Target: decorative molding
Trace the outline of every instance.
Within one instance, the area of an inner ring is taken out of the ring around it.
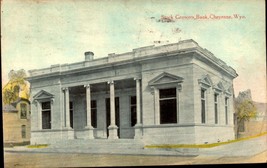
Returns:
[[[112,80],[108,81],[107,83],[111,85],[112,83],[114,86],[114,81]]]
[[[148,82],[148,85],[151,86],[156,86],[168,84],[179,83],[183,82],[184,78],[178,76],[165,72],[162,73]]]
[[[232,97],[232,90],[231,92],[232,88],[230,86],[228,89],[224,90],[224,93],[225,95],[230,97],[231,95]]]
[[[42,90],[40,91],[34,96],[33,97],[33,101],[38,100],[36,101],[40,100],[45,99],[50,99],[54,98],[54,95],[46,91]]]
[[[155,92],[155,87],[153,86],[151,86],[150,88],[150,92],[153,96]]]
[[[65,91],[69,90],[69,88],[67,87],[62,87],[62,90]]]
[[[219,82],[215,85],[213,85],[213,88],[214,92],[220,94],[225,90],[223,85],[221,81]]]
[[[89,88],[91,87],[90,84],[85,84],[84,87]]]
[[[31,104],[34,104],[36,107],[38,102],[35,98],[34,100],[32,100]]]
[[[198,79],[198,82],[200,86],[200,88],[208,89],[209,88],[214,85],[213,84],[213,83],[209,75],[208,74],[204,76],[200,79]]]
[[[134,77],[134,80],[141,80],[141,77]]]
[[[151,125],[144,125],[141,127],[146,128],[166,128],[171,127],[169,128],[173,127],[177,128],[178,127],[193,127],[197,126],[204,127],[233,127],[233,125],[217,124],[209,124],[205,123],[207,124],[197,123],[179,123],[175,124],[167,124]]]
[[[177,87],[177,89],[180,93],[182,90],[182,84],[180,83],[178,83],[176,89]]]

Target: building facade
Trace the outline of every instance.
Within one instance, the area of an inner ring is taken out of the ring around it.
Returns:
[[[31,125],[30,116],[30,104],[29,100],[23,98],[19,98],[18,100],[8,105],[3,106],[3,134],[4,144],[8,145],[13,144],[11,145],[20,144],[28,144],[30,141],[31,130],[30,123]]]
[[[134,49],[130,52],[121,54],[111,53],[106,57],[95,59],[93,52],[86,52],[84,61],[70,64],[54,65],[48,68],[29,71],[30,75],[28,79],[31,84],[31,103],[32,118],[31,143],[53,143],[69,139],[140,139],[146,144],[196,144],[209,143],[234,139],[233,106],[233,80],[237,75],[234,69],[230,67],[207,50],[202,48],[194,40],[185,40],[177,43],[161,46],[150,46]]]

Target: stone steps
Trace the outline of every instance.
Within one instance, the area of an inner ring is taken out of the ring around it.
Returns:
[[[74,139],[72,140],[66,140],[52,145],[51,147],[54,148],[72,148],[95,149],[100,149],[98,148],[107,149],[143,149],[144,145],[142,141],[141,140],[129,139],[118,139],[114,140],[106,139],[91,139],[87,140],[83,139]]]

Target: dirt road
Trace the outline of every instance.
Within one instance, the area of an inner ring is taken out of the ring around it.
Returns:
[[[6,152],[4,156],[5,167],[85,167],[108,166],[130,166],[153,165],[177,165],[200,164],[213,164],[236,163],[266,163],[267,151],[259,154],[251,157],[226,157],[204,156],[191,157],[171,156],[146,156],[124,155],[114,155],[92,154],[73,154],[51,153],[12,153]]]

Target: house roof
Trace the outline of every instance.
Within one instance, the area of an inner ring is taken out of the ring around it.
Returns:
[[[3,108],[3,112],[17,112],[18,111],[13,105],[9,104],[8,105],[4,105]]]
[[[30,105],[30,101],[28,99],[22,98],[19,97],[16,101],[11,103],[14,107],[19,103],[19,102],[24,101],[28,102]]]

